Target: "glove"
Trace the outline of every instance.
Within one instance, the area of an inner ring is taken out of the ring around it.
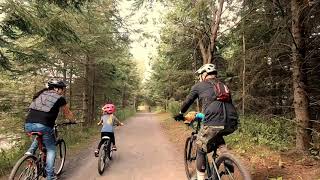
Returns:
[[[174,116],[174,118],[176,121],[180,121],[184,120],[184,117],[182,113],[177,114],[179,115]]]

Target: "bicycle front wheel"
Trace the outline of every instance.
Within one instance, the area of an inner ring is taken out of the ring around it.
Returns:
[[[186,140],[184,152],[184,159],[185,169],[186,175],[188,179],[189,180],[194,177],[196,176],[196,154],[197,154],[196,150],[197,150],[195,142],[193,139],[193,136],[189,137]]]
[[[38,180],[39,178],[38,168],[37,163],[37,159],[35,156],[31,155],[25,155],[21,158],[20,158],[13,168],[10,174],[9,179],[10,180]]]
[[[55,166],[55,173],[56,175],[60,175],[63,169],[65,161],[66,155],[66,144],[64,140],[62,139],[61,139],[57,141],[56,148]]]
[[[218,180],[217,176],[219,176],[221,180],[251,180],[251,176],[250,174],[240,160],[238,159],[233,155],[229,153],[223,153],[217,158],[215,162],[217,166],[218,172],[219,173],[214,173],[216,176],[215,180],[216,179]],[[211,172],[216,172],[213,168],[213,171]]]

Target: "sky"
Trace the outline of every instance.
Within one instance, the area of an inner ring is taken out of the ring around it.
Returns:
[[[119,5],[120,11],[120,15],[125,21],[131,32],[130,35],[130,39],[132,40],[131,47],[130,51],[137,62],[144,65],[146,70],[144,73],[144,81],[148,77],[150,70],[150,59],[157,54],[157,49],[158,43],[160,39],[160,31],[163,26],[164,25],[160,22],[162,17],[166,14],[167,10],[161,3],[154,2],[151,9],[142,8],[137,11],[134,11],[134,14],[132,16],[132,9],[131,11],[133,1],[122,0]],[[159,40],[154,42],[154,39],[143,38],[142,33],[147,33],[152,36]],[[138,33],[133,32],[133,31],[138,29],[142,31]],[[146,23],[140,23],[144,21]]]

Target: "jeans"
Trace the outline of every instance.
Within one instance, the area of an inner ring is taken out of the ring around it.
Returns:
[[[55,139],[54,132],[53,128],[49,127],[39,123],[26,123],[25,126],[25,131],[28,132],[40,132],[44,135],[42,135],[43,143],[47,150],[46,164],[47,180],[51,180],[54,176],[54,165],[56,149]],[[28,151],[32,153],[34,153],[37,148],[38,144],[36,140],[34,140],[31,146]]]

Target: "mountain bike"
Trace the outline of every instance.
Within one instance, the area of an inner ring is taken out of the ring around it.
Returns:
[[[38,145],[38,152],[33,155],[25,155],[19,159],[13,168],[9,176],[9,180],[21,180],[19,179],[28,180],[37,180],[41,177],[45,177],[47,176],[45,168],[46,166],[46,149],[44,145],[41,132],[31,132],[26,134],[29,136],[34,136],[37,141]],[[54,133],[56,141],[56,148],[55,167],[54,167],[56,175],[60,175],[64,166],[66,155],[66,144],[63,138],[58,137],[58,127],[64,126],[72,124],[76,124],[78,123],[69,122],[67,123],[56,124],[54,127]]]
[[[99,151],[98,164],[98,171],[100,175],[102,175],[105,169],[110,163],[111,159],[112,161],[113,148],[112,150],[113,144],[108,136],[104,136],[100,139],[104,140],[104,142],[101,146]]]
[[[223,180],[227,179],[238,180],[251,180],[251,177],[249,173],[246,169],[242,162],[229,152],[224,152],[219,155],[218,156],[217,152],[219,145],[218,143],[213,146],[212,159],[212,163],[209,162],[209,154],[206,155],[206,180]],[[186,175],[188,180],[190,180],[196,176],[196,165],[197,147],[196,143],[195,143],[197,139],[197,135],[200,129],[202,119],[196,118],[193,123],[184,123],[191,127],[195,130],[191,134],[186,140],[184,152],[184,159],[185,169]]]

